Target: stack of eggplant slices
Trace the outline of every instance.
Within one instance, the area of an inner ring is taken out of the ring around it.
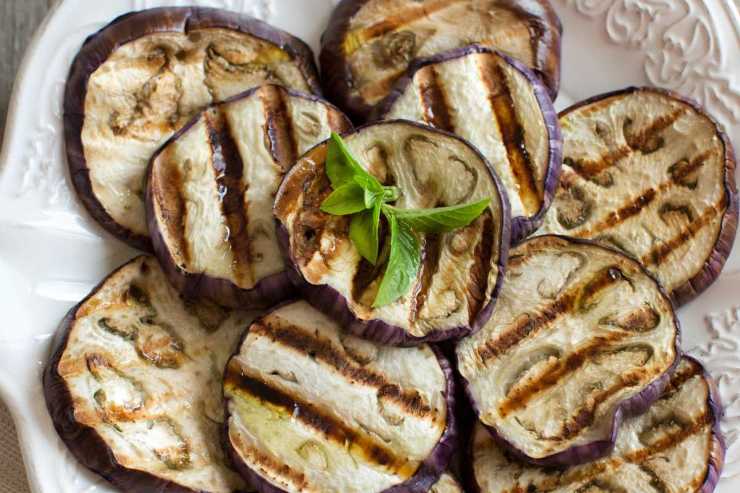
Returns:
[[[552,104],[559,87],[561,24],[547,0],[341,0],[322,38],[319,73],[310,48],[298,38],[246,15],[209,8],[161,8],[126,14],[86,39],[70,70],[64,101],[65,145],[72,182],[85,209],[112,235],[145,253],[117,269],[71,310],[59,328],[43,378],[47,406],[58,434],[81,463],[125,492],[535,493],[711,493],[720,477],[725,449],[718,425],[723,412],[713,383],[699,362],[682,354],[676,307],[696,297],[717,278],[733,245],[739,215],[733,149],[720,125],[696,103],[662,88],[629,88],[595,97],[557,114]]]

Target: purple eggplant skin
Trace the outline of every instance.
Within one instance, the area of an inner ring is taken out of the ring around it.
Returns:
[[[58,371],[58,365],[66,349],[71,329],[77,316],[78,311],[88,299],[95,295],[110,277],[114,276],[131,262],[126,262],[97,285],[86,298],[68,312],[60,324],[52,341],[49,361],[42,374],[42,385],[47,408],[57,433],[75,458],[83,465],[115,486],[122,491],[170,493],[202,493],[145,472],[127,468],[120,464],[113,453],[99,434],[92,428],[78,422],[74,415],[74,404],[71,393]]]
[[[112,235],[133,247],[146,252],[152,252],[152,245],[149,238],[135,233],[120,225],[109,215],[93,191],[81,137],[85,116],[85,103],[89,78],[109,57],[114,51],[123,45],[146,35],[158,32],[180,32],[185,33],[202,28],[223,28],[245,33],[277,45],[300,62],[300,68],[313,93],[320,95],[321,90],[313,53],[305,42],[285,32],[249,16],[219,9],[195,7],[162,7],[122,15],[100,30],[87,38],[73,62],[66,82],[63,107],[64,140],[71,181],[83,205],[95,220]]]
[[[426,493],[438,481],[440,477],[447,469],[454,454],[458,450],[459,440],[458,424],[456,412],[457,403],[456,394],[456,377],[450,362],[438,347],[431,345],[433,351],[445,376],[446,386],[443,396],[446,400],[447,422],[441,437],[427,459],[423,461],[414,475],[405,482],[382,491],[381,493]],[[229,412],[228,399],[224,394],[225,420],[223,430],[223,441],[226,454],[234,468],[258,493],[288,493],[273,485],[244,463],[228,438],[228,427],[231,416]],[[249,332],[248,328],[232,357],[238,355],[241,347]],[[274,311],[281,306],[291,302],[287,301],[273,308]]]
[[[560,112],[559,118],[566,116],[571,112],[580,108],[614,96],[628,95],[638,92],[651,92],[676,99],[686,104],[713,123],[717,129],[717,135],[721,140],[725,148],[724,187],[727,198],[727,208],[723,216],[720,230],[711,253],[701,270],[684,284],[674,289],[671,294],[671,299],[677,307],[682,306],[696,298],[712,284],[719,276],[730,254],[734,244],[738,225],[738,218],[740,206],[736,181],[736,167],[737,161],[733,145],[723,127],[715,118],[708,114],[703,106],[693,99],[668,89],[649,87],[627,87],[627,88],[598,95],[577,103]]]
[[[322,84],[325,94],[349,115],[357,123],[365,122],[374,107],[358,96],[352,96],[351,90],[354,83],[351,69],[343,51],[343,45],[352,19],[366,3],[373,0],[341,0],[331,15],[328,25],[321,38],[321,51],[319,57]],[[548,0],[500,0],[497,5],[515,12],[529,21],[531,31],[540,36],[535,42],[536,65],[533,69],[544,83],[551,98],[555,100],[559,91],[561,66],[561,40],[563,28],[559,18]]]
[[[675,359],[670,368],[639,393],[632,397],[620,403],[616,410],[612,421],[608,438],[572,447],[547,457],[541,458],[530,457],[512,444],[499,434],[495,427],[482,423],[490,433],[499,446],[521,461],[534,465],[544,467],[557,467],[572,466],[592,462],[609,454],[614,448],[619,430],[625,418],[642,415],[662,396],[683,355],[680,342],[681,336],[681,330],[678,317],[674,316],[676,332],[675,345]],[[596,243],[594,241],[557,235],[542,235],[560,238],[575,244],[581,244],[592,245],[626,258],[635,263],[644,274],[651,280],[664,298],[675,308],[673,301],[653,275],[648,272],[641,264],[624,253],[614,248]],[[476,416],[480,416],[480,411],[470,390],[468,381],[461,375],[460,376],[464,390]]]
[[[171,284],[188,300],[207,299],[225,307],[234,308],[267,308],[295,295],[295,290],[289,274],[289,269],[271,275],[258,281],[252,289],[244,289],[237,286],[228,279],[216,278],[203,273],[197,274],[191,273],[180,268],[170,254],[161,230],[158,225],[154,208],[153,188],[149,185],[154,163],[161,152],[200,121],[204,112],[201,112],[174,134],[151,158],[146,175],[147,184],[145,188],[145,204],[147,223],[153,250]],[[258,86],[213,105],[208,108],[221,106],[249,97],[263,86]],[[291,96],[324,103],[333,108],[331,104],[319,97],[283,88]],[[345,118],[345,127],[349,129],[353,128],[351,122]]]
[[[498,242],[499,258],[497,266],[499,274],[491,295],[491,301],[479,313],[474,322],[469,326],[460,326],[441,331],[432,332],[422,337],[416,337],[409,334],[402,328],[377,319],[371,320],[362,320],[353,313],[346,299],[330,285],[314,285],[308,282],[301,273],[296,259],[292,256],[288,231],[278,218],[275,210],[277,236],[281,251],[289,266],[288,275],[302,297],[320,311],[327,314],[346,330],[356,336],[384,344],[398,346],[413,346],[425,343],[431,343],[460,338],[477,332],[491,318],[497,296],[502,286],[511,240],[511,228],[510,207],[507,194],[500,180],[490,164],[478,150],[463,138],[451,133],[406,120],[389,120],[384,122],[372,122],[356,128],[354,132],[359,132],[374,125],[386,123],[402,123],[443,134],[461,141],[471,147],[483,162],[488,163],[488,170],[494,182],[500,198],[502,212],[500,237]],[[281,196],[290,171],[278,190],[276,197]]]
[[[693,357],[686,355],[680,357],[691,361],[702,368],[703,375],[708,384],[709,390],[709,395],[707,403],[711,412],[713,441],[706,476],[703,482],[694,492],[698,493],[713,493],[720,479],[725,460],[726,446],[724,438],[720,428],[720,422],[724,415],[724,412],[716,382],[708,373],[703,365]],[[463,473],[466,490],[472,493],[483,493],[475,478],[473,462],[473,442],[472,433],[468,435],[469,441],[465,447],[467,455]]]
[[[417,71],[427,66],[452,60],[474,53],[492,53],[501,58],[523,75],[532,85],[536,99],[541,110],[548,135],[549,152],[547,169],[545,173],[543,202],[539,210],[533,216],[519,216],[511,218],[511,238],[512,244],[517,244],[530,235],[540,227],[551,204],[558,186],[562,165],[563,141],[558,116],[547,88],[543,83],[539,76],[523,63],[497,50],[475,44],[452,50],[429,57],[413,61],[405,73],[397,82],[388,96],[375,107],[371,114],[370,121],[383,120],[390,111],[395,103],[413,81],[414,76]]]

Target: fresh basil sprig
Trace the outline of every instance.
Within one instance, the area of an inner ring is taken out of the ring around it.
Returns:
[[[373,307],[380,307],[394,302],[406,293],[417,275],[421,262],[421,250],[417,233],[443,233],[467,226],[479,216],[490,204],[490,198],[464,205],[425,209],[404,209],[389,205],[400,197],[401,192],[398,187],[383,185],[360,165],[352,155],[339,135],[332,133],[329,143],[325,169],[333,190],[321,205],[321,210],[332,215],[352,215],[349,234],[360,255],[374,265],[378,262],[380,217],[385,216],[388,222],[390,233],[390,246],[387,265]]]

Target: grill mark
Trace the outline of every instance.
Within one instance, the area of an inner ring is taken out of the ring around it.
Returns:
[[[399,385],[388,380],[384,375],[357,364],[334,346],[330,340],[316,337],[287,322],[273,318],[268,325],[254,323],[249,332],[267,337],[272,341],[289,348],[304,356],[313,358],[327,364],[350,383],[359,383],[377,389],[379,393],[391,398],[406,413],[411,416],[422,419],[435,419],[436,411],[426,404],[418,392],[401,389]]]
[[[520,316],[511,329],[507,331],[495,340],[488,340],[475,351],[483,365],[488,360],[501,355],[526,338],[532,336],[547,325],[551,323],[567,312],[573,309],[583,297],[593,298],[598,291],[602,290],[622,278],[612,275],[611,269],[603,269],[588,281],[567,291],[552,302],[544,306],[538,314]]]
[[[529,489],[520,490],[524,492],[528,491],[547,492],[576,483],[592,481],[602,474],[609,471],[615,473],[624,465],[628,463],[635,464],[641,464],[656,455],[678,446],[685,441],[711,425],[712,419],[709,414],[704,413],[688,426],[675,433],[668,435],[651,446],[638,450],[619,458],[607,459],[585,466],[575,468],[566,475],[558,475],[544,480],[538,484],[530,483]]]
[[[250,262],[246,206],[244,198],[247,187],[243,180],[244,166],[238,147],[232,136],[232,130],[228,121],[224,114],[218,110],[218,114],[206,113],[205,120],[212,156],[212,166],[215,172],[222,215],[228,228],[226,239],[233,254],[232,272],[239,283],[250,283],[253,277]]]
[[[639,214],[643,209],[654,201],[658,194],[654,188],[648,188],[639,195],[635,197],[615,211],[609,212],[607,216],[589,229],[578,232],[574,235],[578,237],[588,237],[597,235],[607,229],[613,228],[619,224]],[[661,192],[666,187],[664,183],[660,188]]]
[[[422,254],[422,263],[417,278],[418,280],[414,288],[412,298],[410,310],[410,321],[413,325],[419,318],[419,315],[427,300],[428,292],[431,287],[433,280],[439,269],[439,261],[442,248],[442,240],[440,235],[434,234],[429,234],[425,236]]]
[[[669,397],[677,390],[687,382],[702,373],[701,369],[693,363],[690,363],[687,370],[682,369],[682,368],[675,372],[665,389],[663,398]]]
[[[304,401],[245,373],[238,363],[232,360],[228,365],[225,380],[225,388],[230,392],[245,398],[251,397],[279,409],[285,414],[294,418],[321,434],[328,440],[347,448],[350,454],[360,456],[370,464],[384,469],[404,479],[410,477],[416,472],[418,465],[407,458],[396,455],[394,451],[382,444],[378,443],[366,433],[350,428],[346,423],[315,405]]]
[[[669,493],[670,489],[663,479],[652,469],[643,463],[639,468],[643,472],[650,477],[650,486],[654,488],[661,493]]]
[[[301,491],[315,491],[314,487],[308,483],[307,479],[304,474],[294,470],[278,459],[244,442],[239,435],[234,435],[230,433],[230,439],[239,451],[240,455],[244,456],[261,471],[267,475],[287,481]]]
[[[686,166],[677,170],[670,175],[675,182],[680,183],[688,176],[699,169],[704,166],[705,162],[716,154],[714,148],[703,152],[690,161],[690,163]]]
[[[345,117],[339,112],[330,107],[327,107],[326,112],[327,120],[330,130],[341,134],[351,129]]]
[[[471,271],[467,292],[469,316],[469,320],[474,320],[484,304],[488,290],[488,282],[490,271],[492,270],[491,259],[494,247],[494,234],[495,226],[493,216],[489,208],[484,214],[480,240],[475,250],[475,263]]]
[[[166,147],[157,160],[157,164],[155,168],[157,175],[154,192],[157,198],[156,202],[160,207],[160,214],[166,225],[169,237],[176,241],[180,256],[185,264],[189,263],[192,257],[188,240],[187,242],[186,227],[188,214],[184,199],[184,179],[177,162],[172,159],[173,147]],[[163,166],[167,172],[166,176],[162,176]],[[165,160],[162,164],[160,160]]]
[[[607,336],[594,338],[585,346],[570,354],[564,360],[557,360],[546,373],[522,386],[511,390],[508,395],[499,406],[499,413],[503,419],[513,412],[525,407],[535,396],[555,386],[564,378],[580,369],[595,356],[604,352],[604,348],[610,344],[616,343],[633,335],[626,332],[613,332]],[[571,431],[566,422],[564,433],[566,437],[576,434],[579,430],[579,426],[573,426]],[[580,424],[585,421],[586,416],[576,416],[573,421]],[[608,392],[613,389],[607,389],[604,393],[603,399],[609,398]],[[599,404],[594,402],[594,409]]]
[[[659,116],[651,123],[648,126],[632,135],[625,135],[627,143],[632,149],[641,149],[653,139],[658,134],[672,125],[687,111],[683,108],[679,108],[668,114]]]
[[[591,179],[597,176],[602,172],[610,168],[632,153],[632,149],[628,146],[622,146],[611,150],[595,159],[575,159],[571,158],[568,165],[581,177],[585,179]]]
[[[660,244],[642,257],[642,262],[646,265],[651,265],[660,266],[672,252],[691,239],[719,213],[717,206],[711,206],[703,211],[701,215],[691,222],[675,236],[669,240]],[[719,208],[725,208],[727,198],[723,196],[721,203],[719,204]]]
[[[293,122],[287,106],[286,96],[283,89],[275,86],[266,86],[261,89],[260,94],[264,109],[266,125],[265,127],[266,141],[273,159],[285,173],[294,164],[298,156],[298,145],[293,130]]]
[[[394,14],[389,16],[381,21],[364,28],[360,28],[348,34],[344,42],[343,47],[347,57],[356,51],[366,42],[374,38],[381,36],[434,13],[466,0],[429,0],[423,4],[402,9]]]
[[[447,102],[439,76],[433,65],[429,65],[419,70],[416,74],[416,81],[420,96],[420,102],[424,116],[424,122],[429,125],[447,131],[454,132],[455,130],[451,120]]]
[[[480,57],[481,62],[478,69],[487,91],[487,96],[504,143],[507,153],[508,162],[518,189],[518,194],[526,211],[529,215],[539,210],[541,203],[540,195],[535,178],[531,157],[527,151],[523,125],[518,117],[506,75],[496,60],[489,57]]]

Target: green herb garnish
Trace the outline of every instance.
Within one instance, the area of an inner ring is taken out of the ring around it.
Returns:
[[[380,307],[394,302],[406,293],[417,275],[421,261],[421,249],[417,233],[443,233],[467,226],[479,216],[490,204],[490,198],[464,205],[425,209],[402,209],[389,204],[400,198],[401,190],[397,187],[383,185],[362,167],[352,155],[339,135],[332,133],[329,144],[325,169],[333,190],[321,205],[321,210],[332,215],[352,215],[350,226],[350,239],[362,257],[374,265],[379,261],[379,230],[381,213],[387,219],[390,232],[390,252],[384,251],[388,258],[387,265],[373,307]]]

